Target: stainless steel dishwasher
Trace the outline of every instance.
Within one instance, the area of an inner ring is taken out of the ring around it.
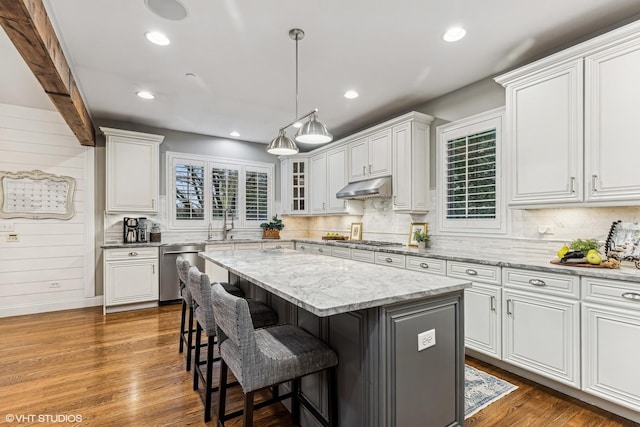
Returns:
[[[179,255],[188,260],[202,271],[204,271],[205,265],[204,259],[198,256],[198,252],[202,252],[205,248],[204,244],[200,245],[179,245],[161,246],[159,251],[160,263],[160,293],[159,298],[160,304],[167,304],[180,302],[180,298],[178,283],[178,277],[176,265],[176,260]]]

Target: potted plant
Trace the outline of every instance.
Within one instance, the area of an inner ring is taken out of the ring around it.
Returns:
[[[421,249],[425,249],[429,243],[430,241],[430,235],[426,232],[428,231],[421,232],[420,230],[416,230],[414,234],[414,238],[418,244],[418,248]]]
[[[280,231],[285,227],[281,219],[277,217],[277,214],[272,217],[271,222],[265,222],[259,225],[263,231],[263,238],[268,239],[280,239]]]

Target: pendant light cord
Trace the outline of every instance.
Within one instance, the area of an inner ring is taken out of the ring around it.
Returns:
[[[295,51],[296,73],[296,100],[295,102],[296,106],[295,117],[297,121],[298,115],[298,102],[299,98],[298,75],[299,75],[298,70],[298,48],[299,34],[296,34],[295,43]]]

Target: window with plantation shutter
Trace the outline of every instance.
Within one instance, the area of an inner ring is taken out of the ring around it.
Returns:
[[[227,221],[233,220],[234,230],[245,229],[259,229],[259,224],[266,221],[272,216],[273,196],[273,164],[208,157],[179,153],[167,152],[167,194],[175,196],[167,201],[169,219],[167,227],[171,229],[207,230],[210,223],[215,231],[221,230],[224,220],[224,212],[227,211]]]
[[[506,208],[502,197],[501,130],[503,108],[438,127],[438,181],[437,188],[439,196],[438,212],[439,232],[449,232],[506,233]]]

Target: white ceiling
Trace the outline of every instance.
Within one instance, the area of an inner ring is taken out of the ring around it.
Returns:
[[[337,138],[400,113],[441,95],[534,58],[640,13],[639,0],[222,0],[178,0],[189,10],[186,20],[172,21],[153,14],[142,0],[45,0],[45,4],[92,117],[133,122],[157,127],[224,137],[234,130],[242,134],[238,139],[268,143],[282,126],[295,119],[295,42],[288,37],[289,28],[303,28],[307,36],[299,44],[299,113],[319,108],[319,117]],[[51,103],[33,88],[34,80],[2,31],[0,38],[1,65],[0,70],[0,102],[51,109]],[[456,43],[445,43],[440,36],[452,25],[464,25],[468,36]],[[150,44],[143,35],[150,30],[163,31],[172,41],[165,47]],[[148,102],[135,96],[136,91],[145,89],[156,93],[156,99]],[[361,97],[348,101],[342,94],[348,89],[356,89]],[[185,73],[194,73],[196,78],[186,78]]]

